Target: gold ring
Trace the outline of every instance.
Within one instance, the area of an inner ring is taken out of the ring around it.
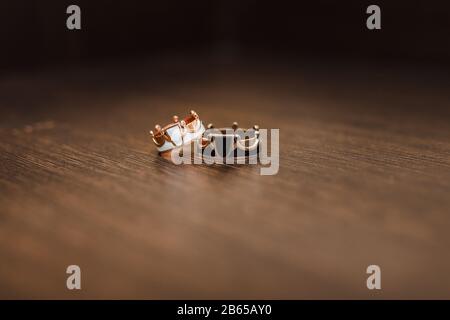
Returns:
[[[234,122],[231,128],[220,128],[216,129],[212,124],[208,124],[207,129],[204,133],[200,142],[200,146],[203,152],[206,148],[211,147],[211,157],[216,156],[216,153],[223,157],[228,157],[233,153],[233,158],[247,158],[256,156],[259,151],[259,126],[255,125],[250,129],[245,129],[239,128],[237,122]],[[244,152],[238,152],[238,149]],[[220,140],[219,144],[215,143]]]
[[[195,139],[199,139],[205,130],[205,129],[198,115],[195,111],[191,110],[189,115],[180,121],[178,116],[172,116],[172,122],[162,128],[159,124],[155,125],[154,131],[150,131],[150,134],[155,145],[160,153],[165,152],[189,143]]]

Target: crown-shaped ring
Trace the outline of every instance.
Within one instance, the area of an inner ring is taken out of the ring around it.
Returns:
[[[259,126],[255,125],[249,129],[245,129],[239,128],[238,123],[234,122],[231,128],[215,128],[213,124],[208,124],[207,128],[200,141],[202,150],[210,146],[214,149],[214,153],[224,157],[226,156],[233,155],[238,158],[240,154],[245,156],[243,157],[249,157],[254,156],[258,153],[259,139]],[[238,149],[242,151],[241,153],[237,151]]]
[[[152,139],[160,153],[185,145],[196,139],[200,139],[203,133],[204,133],[205,129],[198,115],[195,111],[191,110],[189,115],[181,121],[177,115],[172,117],[172,123],[162,127],[159,124],[155,125],[154,131],[150,131]]]

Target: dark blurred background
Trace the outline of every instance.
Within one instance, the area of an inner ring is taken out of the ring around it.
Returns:
[[[418,1],[371,1],[353,0],[341,1],[325,0],[307,1],[201,0],[185,1],[173,0],[157,1],[129,0],[125,1],[85,0],[70,1],[62,0],[3,0],[0,5],[0,34],[1,40],[0,65],[3,70],[36,67],[58,64],[93,62],[106,59],[127,58],[174,53],[197,52],[234,56],[275,55],[284,55],[295,58],[316,57],[323,59],[346,59],[370,61],[403,62],[449,66],[450,56],[450,3],[444,0]],[[66,29],[66,7],[71,4],[80,5],[82,12],[82,31],[70,31]],[[380,5],[382,12],[382,30],[371,31],[366,28],[366,8],[371,4]]]

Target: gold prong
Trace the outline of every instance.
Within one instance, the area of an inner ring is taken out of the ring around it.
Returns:
[[[174,123],[177,123],[179,121],[179,117],[176,115],[174,115],[173,118],[172,117]]]
[[[197,113],[193,110],[191,110],[190,113],[193,117],[197,119],[198,117]]]
[[[238,123],[237,122],[233,122],[232,126],[233,130],[237,130],[238,126]]]
[[[207,126],[207,129],[211,129],[215,127],[214,126],[213,123],[209,123]]]

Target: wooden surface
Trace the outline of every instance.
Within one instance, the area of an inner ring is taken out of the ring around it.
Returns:
[[[314,62],[303,65],[238,65],[228,62],[179,59],[87,67],[5,75],[0,80],[0,298],[7,298],[354,298],[450,298],[450,120],[450,83],[444,72],[396,68],[336,67]],[[257,123],[263,128],[280,128],[280,172],[274,176],[260,176],[258,166],[175,166],[158,157],[147,132],[155,123],[167,123],[173,114],[182,115],[193,107],[205,121],[224,127],[237,120],[243,127]],[[374,292],[366,289],[366,267],[372,264],[380,265],[382,270],[382,291]],[[78,264],[82,271],[82,290],[78,292],[66,290],[66,266]]]

